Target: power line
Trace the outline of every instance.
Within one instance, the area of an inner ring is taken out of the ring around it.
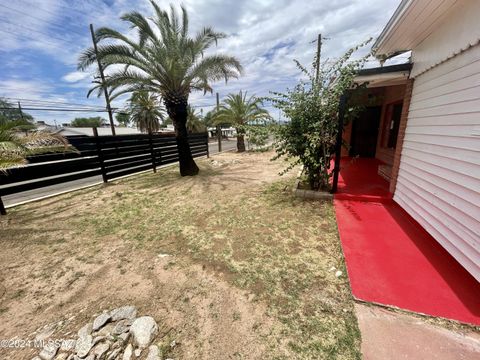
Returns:
[[[71,41],[68,40],[63,38],[57,37],[42,31],[33,29],[23,25],[14,23],[12,22],[8,19],[1,19],[11,26],[19,27],[25,29],[34,33],[36,33],[44,35],[62,42],[67,43],[70,45],[71,45]],[[15,35],[17,34],[12,32],[10,33],[13,33]],[[31,38],[35,40],[37,39]]]
[[[22,107],[22,110],[37,111],[43,111],[58,112],[56,111],[63,112],[107,112],[107,110],[106,109],[102,110],[96,109],[79,109],[53,108],[47,108],[27,107]],[[10,108],[4,107],[0,107],[0,110],[13,110]],[[113,108],[111,109],[113,109],[117,110],[119,109]]]
[[[34,38],[30,36],[18,33],[4,29],[0,29],[0,32],[8,33],[17,37],[23,38],[27,40],[41,42],[45,44],[51,45],[54,43],[52,43],[40,38]]]
[[[91,16],[88,13],[77,9],[77,8],[66,6],[59,4],[57,0],[56,6],[70,11],[74,11],[78,13],[82,14],[86,16]],[[44,12],[49,13],[53,15],[57,15],[57,14],[49,10],[41,8],[39,8],[35,10],[40,10]],[[24,1],[23,1],[24,3],[29,5],[33,5],[34,4]]]
[[[31,18],[36,19],[43,22],[50,26],[55,26],[63,30],[66,26],[55,22],[38,17],[30,14],[11,7],[7,6],[3,4],[0,4],[0,6],[15,12],[22,14]],[[86,35],[71,29],[69,31],[77,34],[82,36]]]
[[[2,97],[5,99],[16,101],[20,101],[23,103],[32,103],[47,104],[51,104],[55,105],[60,104],[58,105],[73,106],[84,106],[104,108],[100,105],[96,105],[90,106],[89,104],[83,103],[75,103],[55,101],[46,100],[30,99],[21,98],[9,97]]]

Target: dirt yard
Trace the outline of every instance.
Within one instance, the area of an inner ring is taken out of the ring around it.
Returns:
[[[176,167],[140,175],[10,209],[9,215],[0,219],[0,339],[31,339],[37,329],[46,327],[52,338],[66,338],[103,310],[129,304],[137,306],[140,313],[153,316],[161,327],[157,342],[164,358],[185,359],[360,359],[360,336],[337,233],[334,213],[331,203],[297,201],[291,194],[292,178],[278,176],[284,164],[270,161],[272,153],[225,153],[198,162],[202,172],[197,177],[181,178]],[[40,349],[0,349],[0,359],[31,359]],[[176,347],[165,346],[175,339]]]

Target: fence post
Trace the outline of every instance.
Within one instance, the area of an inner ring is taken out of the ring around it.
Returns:
[[[151,131],[149,131],[149,142],[151,154],[153,170],[154,173],[156,173],[156,163],[154,151],[152,137],[153,136]]]
[[[98,136],[98,131],[96,127],[93,127],[93,131],[97,150],[97,154],[101,170],[102,178],[104,183],[107,183],[108,181],[104,163],[103,154],[102,154],[100,142]]]
[[[209,134],[207,130],[206,135],[206,144],[207,154],[207,158],[211,157],[210,156],[209,149]]]
[[[0,214],[2,215],[6,215],[6,210],[4,206],[3,201],[0,195]]]

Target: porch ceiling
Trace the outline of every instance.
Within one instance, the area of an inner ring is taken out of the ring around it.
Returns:
[[[358,84],[368,83],[367,87],[370,88],[378,87],[391,86],[405,84],[409,76],[410,70],[401,71],[386,73],[375,74],[365,75],[357,75],[355,78],[355,82]]]

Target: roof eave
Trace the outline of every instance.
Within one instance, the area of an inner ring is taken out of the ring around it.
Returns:
[[[394,29],[401,17],[412,3],[415,0],[402,0],[392,16],[383,30],[376,40],[372,47],[372,51],[375,57],[381,60],[385,60],[392,57],[400,54],[410,50],[411,49],[400,50],[402,51],[396,51],[393,53],[382,53],[381,49],[385,41],[389,36]]]

